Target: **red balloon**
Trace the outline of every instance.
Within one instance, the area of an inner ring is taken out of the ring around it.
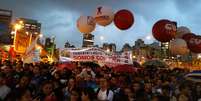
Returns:
[[[198,36],[195,35],[193,36],[189,39],[187,43],[188,45],[188,47],[192,52],[197,53],[201,53],[201,36],[196,35]]]
[[[155,39],[161,42],[168,42],[174,38],[176,34],[176,24],[174,22],[164,19],[162,20],[160,20],[155,23],[152,29],[152,32]]]
[[[187,42],[191,39],[189,38],[191,38],[195,36],[197,36],[193,33],[187,33],[183,35],[182,38],[183,39]]]
[[[114,19],[114,23],[116,27],[122,30],[127,30],[128,29],[133,25],[134,21],[134,17],[132,13],[133,12],[131,12],[128,10],[122,9],[124,10],[120,10],[115,14]]]

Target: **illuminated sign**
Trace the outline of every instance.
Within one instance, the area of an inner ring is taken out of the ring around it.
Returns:
[[[201,59],[196,60],[192,61],[192,66],[197,66],[201,67]]]
[[[9,16],[13,15],[12,14],[12,12],[8,10],[1,10],[0,8],[0,15]]]

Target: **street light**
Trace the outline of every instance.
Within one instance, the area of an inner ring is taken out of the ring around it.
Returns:
[[[41,50],[43,48],[41,46],[37,46],[36,49]]]
[[[15,24],[14,26],[15,30],[20,30],[22,27],[22,25],[20,24]]]
[[[104,36],[100,36],[100,40],[103,41],[104,40]]]
[[[43,36],[43,34],[39,34],[39,37],[42,38]]]
[[[151,36],[146,36],[147,41],[148,40],[151,40],[152,39]]]
[[[26,32],[27,35],[29,35],[29,32]]]
[[[201,54],[198,54],[197,58],[200,59],[201,59]]]
[[[109,48],[105,51],[108,53],[110,53],[110,49]]]
[[[18,22],[21,24],[25,23],[21,20]]]

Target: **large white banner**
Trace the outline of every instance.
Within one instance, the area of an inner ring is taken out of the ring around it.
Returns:
[[[118,53],[111,52],[107,52],[99,48],[85,48],[83,49],[61,49],[60,52],[60,56],[62,60],[63,57],[67,57],[69,58],[73,61],[94,61],[99,63],[108,64],[106,63],[115,64],[132,64],[132,53],[131,51]]]

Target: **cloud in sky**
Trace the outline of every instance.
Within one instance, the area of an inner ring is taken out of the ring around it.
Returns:
[[[146,40],[146,36],[150,36],[152,27],[155,22],[160,19],[168,19],[173,20],[178,22],[178,26],[188,26],[194,33],[199,34],[201,33],[201,29],[200,25],[201,21],[200,17],[201,15],[201,0],[12,0],[12,3],[8,0],[1,0],[0,7],[4,9],[9,9],[13,10],[14,18],[18,17],[22,17],[35,19],[42,23],[42,32],[47,36],[52,36],[52,35],[56,36],[57,47],[62,47],[67,40],[73,44],[77,46],[81,46],[82,42],[82,34],[77,30],[76,25],[76,20],[82,15],[92,15],[94,12],[96,7],[100,5],[110,6],[115,12],[121,9],[128,9],[134,13],[135,19],[135,24],[129,30],[123,31],[119,30],[115,27],[113,23],[106,27],[102,27],[98,25],[93,33],[95,36],[95,44],[100,44],[104,42],[109,42],[116,43],[119,49],[123,46],[124,43],[128,43],[134,46],[134,41],[139,38],[144,39],[146,43],[150,43],[154,41],[152,37],[151,40]],[[104,36],[104,40],[100,40],[100,36]]]

